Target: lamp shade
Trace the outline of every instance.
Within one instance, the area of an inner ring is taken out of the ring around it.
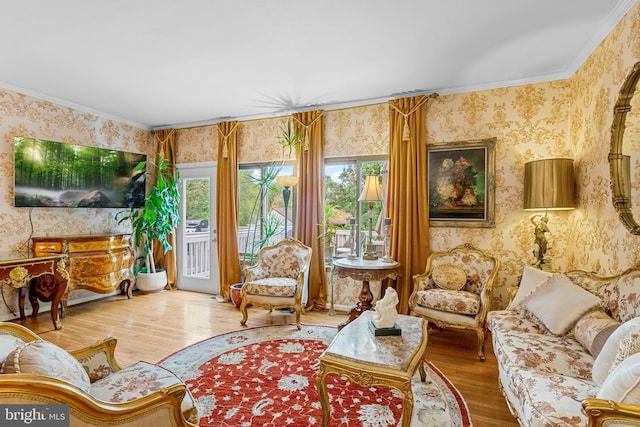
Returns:
[[[275,177],[276,182],[284,187],[291,187],[298,184],[298,177],[296,176],[283,176],[279,175]]]
[[[382,191],[378,176],[376,175],[368,175],[366,179],[363,190],[358,200],[361,201],[367,201],[371,202],[383,200],[382,195]]]
[[[565,158],[556,158],[529,162],[525,164],[524,187],[524,210],[569,210],[575,208],[575,198],[574,194],[575,182],[573,164],[573,160]]]

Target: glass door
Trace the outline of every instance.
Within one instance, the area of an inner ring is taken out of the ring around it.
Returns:
[[[182,221],[178,231],[178,285],[178,289],[208,293],[217,295],[220,291],[218,265],[215,211],[216,163],[198,163],[196,164],[178,165],[181,181],[181,209]]]

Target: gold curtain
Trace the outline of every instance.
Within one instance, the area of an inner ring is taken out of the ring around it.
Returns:
[[[388,210],[392,223],[391,232],[391,256],[401,264],[402,276],[398,278],[396,283],[399,300],[398,312],[408,314],[408,299],[412,291],[412,276],[423,272],[430,249],[429,242],[427,190],[426,139],[426,95],[389,101],[390,111],[389,181]]]
[[[239,255],[237,240],[238,216],[239,211],[238,188],[237,132],[238,121],[217,123],[218,133],[218,153],[216,195],[216,219],[218,254],[218,263],[220,283],[220,294],[225,301],[229,300],[230,286],[241,281]]]
[[[297,133],[304,136],[305,140],[303,146],[298,146],[296,153],[296,168],[299,179],[296,207],[297,212],[294,236],[306,245],[312,247],[312,259],[309,273],[308,290],[308,301],[306,307],[322,309],[326,306],[326,280],[324,262],[324,246],[320,238],[320,225],[323,221],[324,216],[323,185],[324,181],[323,136],[323,110],[317,110],[293,114],[294,128]]]
[[[168,241],[173,249],[169,250],[166,254],[163,251],[162,245],[157,241],[154,242],[153,251],[154,260],[156,261],[157,266],[167,271],[168,280],[167,289],[177,289],[177,283],[176,239],[175,232],[168,235]],[[162,153],[167,162],[170,173],[175,174],[175,129],[163,129],[154,131],[156,146],[156,153]]]

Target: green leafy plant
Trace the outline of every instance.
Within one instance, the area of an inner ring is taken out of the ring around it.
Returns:
[[[250,264],[254,261],[260,249],[269,243],[272,237],[279,231],[282,221],[269,215],[265,210],[270,196],[278,191],[280,187],[275,183],[275,178],[280,172],[282,168],[279,164],[274,163],[263,169],[263,173],[258,176],[249,174],[245,175],[245,179],[249,180],[252,184],[258,187],[258,192],[255,199],[248,219],[249,231],[243,250],[242,262],[242,266]],[[245,269],[241,269],[243,275]]]
[[[177,173],[175,177],[169,163],[165,160],[161,153],[157,153],[155,163],[151,163],[155,170],[156,182],[145,199],[144,207],[131,209],[119,212],[115,217],[118,223],[129,222],[132,226],[135,245],[141,249],[146,271],[152,273],[156,272],[155,262],[153,258],[153,243],[156,239],[161,243],[164,254],[173,248],[167,239],[181,221],[180,212],[180,196]],[[148,162],[140,162],[135,168],[134,172],[140,172],[146,169]],[[145,173],[149,173],[148,169]]]
[[[305,138],[298,133],[294,131],[291,121],[287,121],[286,127],[283,128],[281,135],[276,141],[276,142],[283,147],[283,152],[287,150],[288,157],[291,157],[292,152],[299,146],[301,146],[305,143],[304,139]]]

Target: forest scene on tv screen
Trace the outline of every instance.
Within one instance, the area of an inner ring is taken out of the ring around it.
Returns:
[[[144,205],[145,189],[145,178],[144,171],[134,171],[140,161],[146,161],[146,155],[102,148],[84,146],[24,137],[16,137],[14,141],[14,195],[15,207],[76,207],[99,208],[119,208],[138,207]]]

